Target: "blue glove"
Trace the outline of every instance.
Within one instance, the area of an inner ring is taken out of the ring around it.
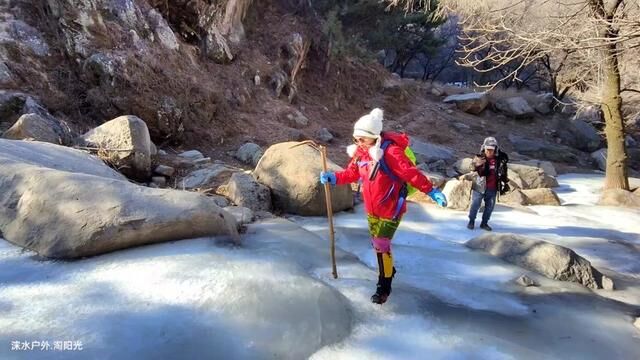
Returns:
[[[336,182],[337,180],[334,172],[329,172],[331,171],[326,172],[322,171],[320,174],[320,183],[323,184],[329,183],[332,185],[336,185]]]
[[[429,192],[427,194],[428,196],[441,207],[446,207],[447,205],[447,201],[446,197],[439,189],[435,188],[434,188]]]

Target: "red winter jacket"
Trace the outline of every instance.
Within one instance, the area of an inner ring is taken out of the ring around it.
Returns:
[[[366,212],[371,215],[387,219],[392,219],[396,213],[399,197],[399,192],[404,182],[408,183],[420,191],[429,192],[434,187],[429,179],[419,171],[405,155],[405,150],[409,143],[409,138],[404,134],[399,133],[383,132],[381,143],[388,139],[393,141],[384,152],[384,160],[387,166],[399,180],[394,180],[380,169],[374,179],[369,180],[370,171],[375,164],[370,155],[368,150],[359,147],[347,166],[345,170],[336,173],[337,184],[346,184],[355,182],[359,179],[362,180],[361,192],[364,200]],[[400,215],[406,213],[406,202],[400,209]]]

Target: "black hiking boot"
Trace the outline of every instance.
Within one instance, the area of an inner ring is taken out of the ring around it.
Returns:
[[[474,221],[469,221],[467,225],[467,229],[472,230],[473,230],[475,226]]]
[[[372,303],[379,304],[384,304],[387,300],[392,290],[391,285],[394,274],[395,276],[396,270],[394,266],[392,276],[393,277],[389,278],[379,277],[379,278],[375,294],[371,296]]]
[[[480,228],[485,230],[488,231],[492,231],[492,228],[486,223],[482,223],[480,226]]]

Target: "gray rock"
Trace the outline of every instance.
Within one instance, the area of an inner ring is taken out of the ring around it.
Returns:
[[[303,128],[308,126],[309,124],[309,119],[303,114],[299,111],[295,110],[294,112],[286,115],[290,125],[295,128]]]
[[[4,84],[12,80],[12,75],[10,70],[7,66],[3,61],[0,61],[0,84]]]
[[[427,164],[429,170],[434,171],[441,172],[439,171],[446,172],[447,167],[447,163],[442,159]]]
[[[9,34],[0,34],[0,42],[11,41],[16,43],[30,50],[34,54],[38,56],[46,56],[49,52],[49,48],[46,42],[38,30],[20,20],[10,20],[7,24],[7,30],[3,30]]]
[[[591,266],[590,262],[580,256],[570,249],[565,247],[540,240],[520,235],[510,234],[486,233],[465,243],[467,247],[477,250],[481,250],[508,262],[538,273],[555,280],[575,282],[593,289],[601,289],[614,290],[613,282],[597,270]]]
[[[556,122],[556,130],[559,137],[563,142],[563,143],[580,150],[590,152],[597,150],[602,145],[602,140],[596,129],[591,124],[579,119],[558,119]]]
[[[212,195],[208,195],[208,199],[209,198],[217,204],[215,205],[217,205],[222,208],[228,207],[230,205],[230,201],[225,197],[220,195],[214,194],[210,194]]]
[[[178,105],[175,99],[169,96],[163,96],[160,107],[156,113],[155,123],[152,127],[154,131],[151,136],[164,139],[171,139],[180,142],[184,139],[184,135],[183,110]]]
[[[193,163],[196,165],[202,165],[211,163],[211,158],[209,157],[204,157],[202,158],[201,158],[193,160]]]
[[[179,44],[173,32],[164,19],[155,9],[151,9],[148,13],[147,16],[149,23],[153,29],[156,39],[167,49],[172,50],[176,50],[179,48]]]
[[[528,205],[543,205],[560,206],[561,204],[560,200],[557,195],[552,189],[546,188],[538,188],[534,189],[527,189],[521,190],[526,198]]]
[[[639,329],[640,329],[640,317],[637,317],[634,322],[634,326]]]
[[[188,150],[177,155],[180,157],[189,160],[193,161],[204,158],[203,154],[197,150]]]
[[[591,153],[591,157],[595,162],[598,168],[603,171],[606,171],[607,151],[606,147],[598,150]]]
[[[331,142],[333,139],[334,138],[330,131],[326,128],[321,128],[316,135],[319,140],[326,143]]]
[[[545,93],[543,94],[538,94],[536,97],[537,102],[534,106],[534,110],[539,113],[543,115],[547,115],[553,111],[553,107],[554,99],[552,93]]]
[[[549,143],[539,140],[531,140],[515,135],[509,135],[509,139],[513,145],[514,149],[519,153],[525,155],[557,162],[561,162],[574,164],[579,160],[572,149],[566,146],[558,145]]]
[[[116,70],[118,66],[116,59],[112,56],[104,53],[95,53],[85,60],[82,67],[84,75],[95,85],[112,86],[115,84]]]
[[[46,143],[5,140],[0,139],[0,221],[0,231],[5,239],[17,245],[30,249],[45,257],[67,259],[91,256],[140,245],[205,236],[230,235],[235,241],[239,241],[234,218],[205,196],[195,193],[142,187],[132,183],[94,157],[82,151]]]
[[[543,170],[546,175],[551,176],[555,178],[558,175],[553,163],[552,163],[548,161],[544,161],[532,159],[533,160],[521,160],[517,161],[517,164],[526,165],[535,167],[540,168]]]
[[[517,205],[524,206],[528,204],[527,199],[527,198],[522,192],[520,189],[515,189],[509,193],[502,195],[499,196],[499,202],[501,203],[513,205]]]
[[[532,108],[524,98],[518,96],[512,97],[500,99],[495,103],[495,107],[501,112],[508,116],[518,119],[527,118],[531,118],[535,113],[534,109]]]
[[[271,193],[269,188],[257,182],[253,176],[245,173],[237,172],[232,175],[227,184],[218,188],[218,192],[231,200],[235,205],[245,207],[257,211],[270,211],[272,207],[271,200]]]
[[[99,148],[98,152],[101,157],[115,166],[124,174],[132,178],[142,180],[147,179],[151,173],[151,142],[148,128],[143,120],[133,115],[124,115],[109,121],[93,129],[81,136],[81,140],[87,145]]]
[[[249,164],[255,166],[263,155],[263,151],[261,147],[254,143],[245,143],[238,149],[235,155],[236,158],[244,163]]]
[[[435,96],[443,96],[444,94],[444,92],[440,89],[436,87],[435,87],[431,89],[431,94]]]
[[[254,222],[255,218],[254,214],[252,210],[248,208],[240,206],[228,206],[223,209],[231,214],[235,218],[237,223],[243,225]]]
[[[469,172],[474,171],[473,162],[472,158],[464,158],[457,160],[453,166],[453,167],[457,174],[458,175],[460,175],[465,174]]]
[[[473,182],[468,180],[463,180],[453,179],[446,182],[444,189],[441,190],[445,195],[447,199],[447,208],[458,210],[466,210],[470,207],[472,186]]]
[[[45,168],[52,168],[64,172],[84,174],[114,180],[123,181],[127,181],[126,177],[109,167],[105,165],[101,159],[86,152],[66,147],[38,141],[29,142],[12,140],[0,139],[0,154],[3,160],[33,166],[39,166]]]
[[[610,189],[604,191],[599,200],[598,205],[611,206],[621,207],[636,208],[640,208],[640,196],[633,192],[620,189]]]
[[[271,189],[274,207],[288,213],[303,215],[326,215],[326,210],[324,187],[318,182],[318,175],[322,169],[322,162],[319,152],[309,146],[291,147],[300,143],[287,142],[273,145],[267,150],[254,171],[254,175],[257,180]],[[353,197],[351,188],[347,185],[331,187],[333,211],[339,212],[353,207]],[[329,159],[328,164],[329,170],[334,171],[342,169]]]
[[[522,179],[519,174],[512,169],[508,168],[508,172],[509,186],[513,189],[524,189],[528,188],[528,184],[523,180]]]
[[[513,163],[515,164],[508,164],[508,170],[517,174],[521,182],[517,185],[522,189],[550,188],[560,186],[554,177],[547,175],[542,168],[526,165]]]
[[[447,96],[442,102],[449,103],[455,103],[458,108],[462,111],[473,114],[478,114],[482,112],[487,106],[489,102],[487,94],[484,92],[479,93],[471,93]]]
[[[444,146],[438,145],[432,143],[420,141],[412,138],[410,146],[416,156],[417,163],[432,163],[442,159],[446,163],[452,163],[455,159],[455,153],[453,149]]]
[[[54,143],[60,143],[64,145],[71,145],[73,136],[68,127],[61,121],[54,117],[32,97],[23,93],[11,91],[0,90],[0,131],[7,130],[13,126],[18,121],[21,116],[28,114],[37,114],[57,136],[60,142],[56,141]],[[22,127],[30,128],[34,127],[43,130],[39,123],[32,117],[25,119],[25,124],[18,124],[14,138],[21,138]],[[40,131],[29,134],[30,130],[25,134],[25,137],[37,138],[32,135],[40,134]],[[41,134],[46,139],[52,140],[54,136]]]
[[[32,113],[21,116],[12,127],[2,134],[3,138],[18,140],[23,139],[30,139],[57,144],[63,144],[69,141],[65,141],[68,137],[68,133],[63,127],[61,123],[52,117],[43,117],[37,114]]]
[[[298,142],[298,141],[302,141],[306,140],[306,136],[305,135],[301,130],[297,129],[289,129],[287,135],[287,140]]]
[[[156,184],[158,187],[162,188],[166,187],[167,182],[165,177],[163,176],[153,176],[152,179],[152,183]]]
[[[231,176],[231,174],[237,170],[233,169],[221,164],[212,164],[205,168],[196,170],[190,173],[182,179],[182,181],[178,182],[179,188],[189,189],[216,187],[225,182],[227,178]]]
[[[158,155],[158,150],[156,146],[153,142],[150,142],[150,154],[153,158],[154,157]]]
[[[168,177],[174,176],[175,170],[173,167],[164,165],[158,165],[154,170],[155,173],[161,175]]]
[[[539,286],[539,285],[536,281],[532,279],[528,276],[523,274],[524,275],[522,275],[516,279],[516,283],[517,283],[522,286],[526,287],[535,286]]]

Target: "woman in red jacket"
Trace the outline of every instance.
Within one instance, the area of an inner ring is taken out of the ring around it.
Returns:
[[[351,158],[345,170],[336,173],[323,171],[320,176],[320,183],[346,184],[362,180],[361,190],[364,201],[372,244],[377,255],[379,274],[376,292],[371,298],[373,303],[384,304],[391,292],[391,283],[395,272],[391,250],[391,240],[406,210],[407,183],[419,190],[426,193],[441,206],[446,207],[446,199],[443,193],[434,187],[428,178],[420,172],[405,154],[410,139],[403,133],[382,132],[383,111],[376,108],[355,123],[353,135],[355,144],[346,148]]]

